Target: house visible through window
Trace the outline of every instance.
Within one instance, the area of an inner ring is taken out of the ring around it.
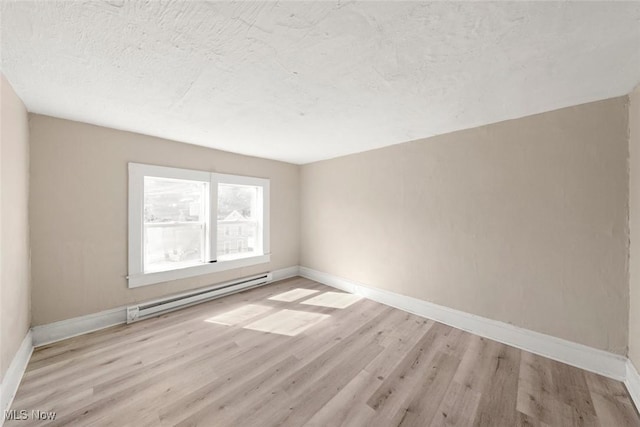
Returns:
[[[221,184],[218,187],[218,202],[217,221],[219,249],[223,243],[225,250],[217,254],[219,260],[231,259],[249,256],[258,250],[260,243],[259,233],[260,229],[259,215],[261,210],[258,206],[260,187],[256,186]],[[234,244],[234,250],[226,250],[227,244]],[[248,248],[243,251],[243,247]]]
[[[129,167],[129,286],[133,287],[255,264],[269,261],[268,234],[269,179],[265,179],[212,173],[131,163]]]

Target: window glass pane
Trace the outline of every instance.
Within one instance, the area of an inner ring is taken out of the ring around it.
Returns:
[[[208,189],[208,184],[203,182],[151,177],[144,177],[144,272],[160,271],[178,268],[204,262],[206,243],[205,235],[206,229],[206,197]]]
[[[262,251],[259,236],[260,221],[257,203],[260,187],[252,186],[224,184],[218,184],[217,239],[217,259],[221,261],[259,255]]]

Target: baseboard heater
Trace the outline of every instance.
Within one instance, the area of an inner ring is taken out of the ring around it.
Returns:
[[[272,281],[272,273],[266,273],[259,275],[245,278],[234,281],[192,291],[164,298],[151,301],[141,304],[127,307],[127,323],[131,323],[190,306],[210,300],[252,288],[267,284]]]

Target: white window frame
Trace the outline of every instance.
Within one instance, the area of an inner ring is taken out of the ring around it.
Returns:
[[[136,163],[129,163],[128,244],[128,287],[132,288],[154,284],[270,262],[269,214],[270,190],[270,180],[268,179],[233,175]],[[144,273],[144,180],[145,176],[209,182],[209,198],[207,208],[209,212],[209,223],[207,247],[205,253],[210,262],[202,264],[163,271]],[[261,240],[262,254],[254,256],[222,261],[215,261],[217,240],[217,220],[218,184],[246,185],[260,187],[259,198],[257,204],[258,212],[257,217],[262,218],[260,231],[258,235]]]

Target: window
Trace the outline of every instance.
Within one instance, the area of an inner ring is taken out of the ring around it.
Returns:
[[[192,265],[202,264],[206,261],[207,221],[205,206],[205,201],[209,192],[209,183],[196,181],[182,180],[144,176],[144,209],[143,214],[144,272],[164,271]]]
[[[259,219],[262,215],[262,208],[259,203],[260,197],[260,186],[225,184],[219,184],[218,189],[218,199],[217,222],[219,241],[218,247],[219,251],[217,255],[219,261],[249,256],[260,249],[261,243],[261,227]],[[236,243],[233,252],[226,245],[231,242]],[[246,252],[242,250],[243,243],[247,248]],[[224,243],[224,250],[220,250],[223,246],[219,244]],[[232,232],[228,232],[231,228]],[[226,236],[234,236],[230,238]]]
[[[269,179],[264,179],[129,163],[129,287],[135,287],[224,270],[269,262]]]

